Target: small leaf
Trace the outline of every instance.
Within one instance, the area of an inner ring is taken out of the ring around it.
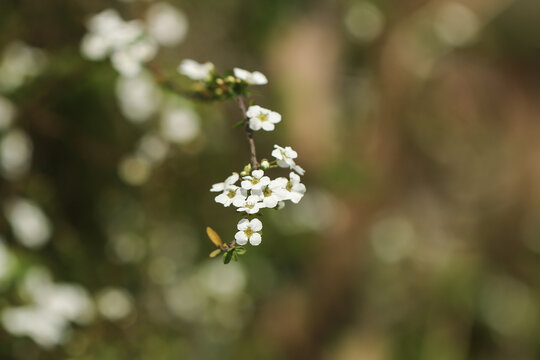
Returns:
[[[231,260],[233,256],[234,251],[232,250],[223,254],[223,260],[224,264],[228,264]]]
[[[222,249],[216,249],[210,253],[209,256],[210,258],[214,258],[218,256],[220,254],[221,250]]]
[[[216,246],[220,248],[223,246],[223,242],[221,238],[216,231],[209,227],[207,227],[206,230],[207,234],[209,238],[212,242]]]
[[[245,254],[247,250],[245,249],[247,248],[241,247],[237,247],[236,249],[236,253],[239,255],[241,255]]]
[[[239,128],[243,126],[245,124],[244,120],[238,122],[232,127],[235,128]]]

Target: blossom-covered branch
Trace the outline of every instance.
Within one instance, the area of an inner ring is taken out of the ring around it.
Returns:
[[[84,55],[91,60],[103,60],[109,57],[113,66],[123,77],[128,78],[146,74],[150,74],[155,83],[168,92],[178,96],[201,101],[236,101],[242,115],[242,119],[239,124],[245,132],[249,147],[249,161],[243,169],[235,171],[222,182],[214,184],[210,190],[218,193],[214,200],[226,207],[233,205],[241,216],[237,224],[237,231],[233,240],[224,243],[216,232],[210,229],[207,233],[218,249],[211,254],[212,258],[222,252],[226,263],[245,253],[244,245],[257,246],[261,244],[263,223],[259,218],[263,209],[282,209],[287,201],[298,203],[306,190],[299,177],[304,174],[304,170],[296,163],[297,154],[290,146],[282,147],[276,144],[271,154],[273,161],[258,158],[254,135],[256,131],[273,132],[282,119],[279,113],[254,104],[248,105],[249,87],[268,84],[268,80],[265,75],[257,71],[251,72],[237,67],[220,75],[212,62],[202,63],[189,59],[180,62],[176,71],[192,80],[192,85],[187,89],[179,85],[174,77],[167,76],[168,72],[162,71],[155,58],[160,46],[169,46],[171,40],[159,25],[160,21],[154,21],[154,25],[137,20],[127,21],[123,20],[116,11],[108,9],[94,16],[87,22],[88,32],[82,40],[81,48]],[[276,168],[285,168],[290,170],[288,177],[280,176],[272,178],[267,175]]]
[[[238,209],[236,211],[244,214],[236,226],[238,230],[233,241],[224,246],[219,245],[218,250],[224,251],[224,261],[227,262],[246,252],[244,247],[248,242],[253,246],[258,246],[262,241],[262,221],[255,217],[260,215],[263,208],[280,209],[285,206],[285,201],[289,200],[294,203],[299,203],[307,188],[300,182],[300,177],[305,171],[296,163],[297,153],[290,147],[282,147],[275,144],[272,153],[274,160],[270,161],[263,159],[259,162],[253,136],[254,132],[262,130],[270,133],[282,119],[280,114],[257,105],[246,106],[246,99],[249,85],[263,85],[267,83],[267,79],[261,72],[251,72],[237,68],[221,77],[212,63],[199,64],[193,60],[184,60],[179,67],[179,72],[195,81],[200,85],[204,85],[204,91],[215,91],[214,98],[220,97],[224,99],[235,98],[243,116],[242,124],[245,130],[250,149],[250,162],[239,173],[235,172],[221,183],[214,184],[210,191],[219,193],[214,200],[228,208],[231,204]],[[282,177],[272,179],[264,172],[275,168],[287,168],[291,170],[288,178]],[[213,251],[211,257],[216,256],[219,252]],[[236,185],[239,180],[241,185]]]

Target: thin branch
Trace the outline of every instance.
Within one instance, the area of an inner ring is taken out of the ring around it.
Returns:
[[[183,89],[179,88],[175,82],[169,80],[164,74],[162,70],[158,66],[153,63],[147,63],[146,66],[147,68],[152,74],[157,83],[164,88],[172,92],[187,98],[195,100],[200,100],[204,101],[213,100],[211,94],[209,94],[198,92],[188,92]]]
[[[249,120],[246,114],[247,111],[244,98],[243,96],[238,96],[237,99],[239,107],[242,113],[246,134],[250,148],[250,162],[253,170],[258,169],[260,166],[257,160],[255,143],[253,137],[253,132],[249,126]]]

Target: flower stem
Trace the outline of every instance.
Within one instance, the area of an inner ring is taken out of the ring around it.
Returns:
[[[244,126],[246,134],[250,148],[250,162],[253,170],[259,169],[260,166],[257,160],[255,143],[253,136],[253,132],[249,126],[249,120],[246,113],[247,111],[244,98],[243,96],[238,96],[237,101],[240,109],[243,115]]]

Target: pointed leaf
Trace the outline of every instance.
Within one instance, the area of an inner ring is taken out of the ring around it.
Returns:
[[[221,238],[216,231],[214,231],[211,227],[207,227],[206,230],[207,234],[209,238],[215,246],[219,247],[223,246],[223,242]]]
[[[224,264],[228,264],[231,261],[234,251],[232,250],[223,254],[223,260]]]

